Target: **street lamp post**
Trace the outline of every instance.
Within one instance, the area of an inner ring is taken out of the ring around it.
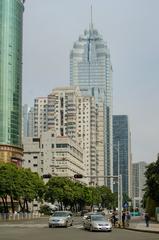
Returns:
[[[122,176],[120,173],[118,176],[118,207],[119,219],[120,223],[122,219]]]
[[[118,205],[119,219],[121,223],[122,217],[122,175],[120,173],[120,147],[119,142],[118,140],[117,152],[118,168]]]

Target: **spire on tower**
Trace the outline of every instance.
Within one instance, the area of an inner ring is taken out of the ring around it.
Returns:
[[[93,17],[92,8],[92,4],[91,7],[91,18],[90,27],[90,31],[94,30],[93,29]]]

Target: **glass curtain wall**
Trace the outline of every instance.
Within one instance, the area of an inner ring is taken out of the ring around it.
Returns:
[[[24,8],[22,0],[0,0],[0,145],[9,145],[21,148],[22,145],[21,140],[22,108],[22,38],[23,18],[23,14]]]

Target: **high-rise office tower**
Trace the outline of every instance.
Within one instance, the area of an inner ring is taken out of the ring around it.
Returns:
[[[113,115],[113,175],[118,175],[118,174],[122,175],[122,191],[130,197],[131,197],[131,176],[132,178],[131,169],[131,141],[129,125],[128,116],[126,115]],[[114,182],[114,192],[118,192],[118,188],[117,183]]]
[[[112,150],[112,67],[110,57],[110,53],[106,43],[103,40],[100,34],[95,30],[91,21],[89,29],[84,31],[84,34],[79,37],[78,41],[75,42],[72,50],[70,54],[70,84],[75,86],[79,86],[81,91],[83,95],[87,95],[94,96],[96,100],[96,105],[98,108],[98,104],[102,99],[104,106],[103,110],[104,120],[104,137],[104,175],[111,176],[113,171]],[[105,184],[112,188],[112,181],[106,177]]]
[[[146,170],[146,162],[142,162],[144,161],[141,162],[133,163],[132,172],[132,193],[133,207],[136,208],[141,208],[143,196],[144,195],[144,191],[143,190],[145,186],[146,179],[144,174]]]
[[[23,22],[24,0],[0,0],[0,160],[5,162],[9,161],[13,161],[19,164],[21,163],[22,153],[21,133],[22,117],[22,36]]]
[[[22,141],[23,143],[23,138],[26,137],[33,137],[34,135],[34,107],[30,107],[32,108],[28,107],[27,103],[26,105],[25,103],[22,108]]]

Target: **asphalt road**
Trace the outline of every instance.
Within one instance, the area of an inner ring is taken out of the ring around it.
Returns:
[[[126,230],[114,229],[111,233],[107,232],[93,232],[85,231],[84,229],[80,228],[76,228],[76,226],[71,227],[66,229],[64,228],[56,228],[50,229],[46,227],[35,227],[37,228],[32,227],[28,228],[24,227],[1,227],[0,230],[0,239],[3,240],[49,240],[53,239],[58,240],[74,240],[72,239],[79,240],[121,240],[125,239],[132,240],[158,240],[159,238],[158,234],[147,233],[131,231]]]
[[[135,240],[157,240],[159,239],[159,235],[158,234],[139,232],[121,229],[113,229],[113,231],[109,233],[110,232],[91,232],[87,231],[82,228],[82,223],[80,218],[76,218],[73,226],[68,228],[48,228],[47,223],[48,218],[44,219],[43,219],[31,221],[26,221],[14,223],[0,223],[0,240],[55,240],[92,240]]]

